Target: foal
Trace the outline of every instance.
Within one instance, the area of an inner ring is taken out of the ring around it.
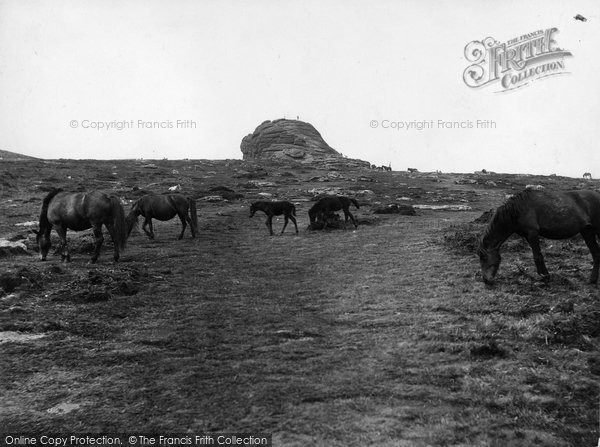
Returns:
[[[295,205],[287,201],[277,201],[273,202],[259,201],[251,204],[249,217],[252,218],[256,211],[263,211],[267,216],[266,225],[269,229],[271,235],[273,235],[272,222],[273,216],[284,215],[284,225],[280,235],[284,232],[289,220],[290,220],[294,223],[296,234],[298,234],[297,222],[295,217],[296,213]]]

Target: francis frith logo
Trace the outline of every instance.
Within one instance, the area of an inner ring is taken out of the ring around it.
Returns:
[[[522,87],[536,80],[547,77],[566,73],[565,57],[572,56],[571,52],[558,47],[555,37],[558,32],[557,27],[539,30],[514,38],[503,43],[498,42],[493,37],[488,37],[480,41],[473,41],[466,45],[464,50],[465,58],[472,64],[464,70],[463,77],[465,84],[472,88],[477,88],[499,82],[501,88],[499,92],[508,91]]]

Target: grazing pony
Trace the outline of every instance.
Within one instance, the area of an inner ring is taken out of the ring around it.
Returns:
[[[345,217],[345,222],[347,222],[349,216],[351,219],[356,229],[358,226],[356,221],[349,209],[351,202],[358,209],[360,208],[358,202],[354,199],[342,196],[326,196],[317,201],[308,212],[311,225],[312,224],[319,220],[324,222],[323,230],[327,227],[327,217],[334,211],[343,210]]]
[[[142,197],[133,203],[131,210],[127,217],[128,231],[130,233],[133,227],[137,224],[137,220],[140,215],[145,218],[142,229],[151,240],[155,238],[152,225],[152,217],[161,221],[167,221],[173,218],[177,215],[181,221],[182,229],[178,239],[182,239],[186,228],[186,223],[189,223],[191,231],[192,239],[196,237],[198,223],[197,216],[196,203],[194,199],[178,194],[173,194],[157,195],[149,194]],[[145,230],[147,225],[150,231]]]
[[[538,274],[549,277],[539,245],[539,236],[554,239],[566,239],[581,233],[593,257],[593,267],[590,279],[590,283],[597,283],[600,263],[600,248],[595,238],[600,235],[600,193],[587,190],[568,191],[524,190],[511,198],[497,209],[481,240],[478,251],[483,279],[487,283],[492,283],[501,262],[499,248],[513,232],[526,238],[532,250]]]
[[[252,218],[256,211],[262,211],[267,215],[267,219],[265,223],[269,230],[271,235],[273,235],[272,222],[273,215],[274,216],[284,215],[284,225],[280,234],[282,234],[288,224],[288,220],[290,220],[294,223],[296,234],[298,234],[297,222],[295,217],[296,213],[295,205],[287,201],[277,201],[273,202],[259,201],[251,204],[249,217]]]
[[[591,180],[592,178],[592,177],[591,173],[587,172],[583,174],[583,178],[586,179],[587,179]]]
[[[70,262],[70,257],[66,236],[68,229],[80,231],[92,228],[95,240],[95,250],[90,262],[94,263],[97,261],[104,238],[102,234],[102,225],[105,225],[113,241],[114,247],[114,260],[119,261],[119,251],[125,248],[127,236],[127,227],[123,209],[118,198],[96,191],[85,193],[77,193],[63,192],[59,189],[55,189],[44,198],[39,221],[39,231],[34,231],[37,235],[36,239],[40,250],[41,260],[44,261],[51,246],[50,234],[53,227],[59,235],[61,258],[62,262]]]

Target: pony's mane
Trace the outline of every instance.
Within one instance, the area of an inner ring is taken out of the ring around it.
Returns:
[[[521,212],[530,200],[530,196],[534,195],[539,193],[539,191],[532,189],[526,189],[522,191],[509,198],[502,206],[498,208],[497,213],[502,220],[512,222],[515,217]]]
[[[47,228],[50,224],[47,216],[47,212],[49,205],[50,201],[59,193],[63,191],[63,190],[59,188],[55,188],[51,190],[43,200],[42,207],[40,215],[39,224],[40,230]]]
[[[504,204],[497,208],[487,228],[481,237],[481,241],[485,241],[492,234],[497,234],[499,229],[511,227],[525,206],[531,194],[535,193],[534,190],[525,189],[506,200]],[[482,249],[480,244],[479,252]]]

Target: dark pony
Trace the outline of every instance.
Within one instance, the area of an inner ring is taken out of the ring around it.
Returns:
[[[566,239],[581,233],[593,257],[593,267],[590,279],[591,283],[597,284],[600,261],[600,248],[596,240],[600,233],[600,193],[587,190],[568,191],[524,190],[510,199],[496,210],[488,227],[482,236],[478,251],[483,279],[487,283],[492,283],[501,262],[499,248],[513,232],[527,239],[532,251],[538,274],[549,277],[539,245],[539,236],[554,239]]]
[[[92,228],[95,240],[95,250],[91,260],[92,264],[97,261],[104,239],[102,233],[102,225],[105,225],[113,241],[114,247],[114,260],[118,261],[120,254],[120,250],[124,250],[127,238],[127,227],[123,209],[118,198],[96,191],[85,193],[76,193],[64,192],[57,188],[48,194],[43,200],[39,223],[39,231],[35,231],[42,261],[46,260],[47,254],[51,246],[50,234],[53,227],[59,235],[60,243],[61,261],[70,262],[70,255],[67,244],[67,230],[81,231]]]
[[[188,222],[191,230],[192,238],[196,237],[198,225],[196,203],[194,199],[178,194],[155,195],[151,194],[142,197],[133,203],[131,210],[127,217],[128,235],[137,223],[138,216],[142,216],[145,218],[142,229],[151,240],[155,238],[152,225],[152,218],[164,221],[170,220],[177,215],[181,221],[182,229],[178,239],[182,239]],[[147,225],[151,231],[145,230]]]
[[[356,221],[349,209],[351,202],[358,209],[360,208],[358,202],[354,199],[342,196],[327,196],[320,199],[312,206],[308,212],[311,225],[317,221],[321,221],[324,223],[323,230],[327,225],[327,219],[333,211],[343,210],[345,217],[345,222],[347,222],[349,217],[350,217],[356,229],[358,225]]]
[[[262,211],[267,215],[267,219],[265,223],[269,230],[271,235],[273,235],[272,222],[272,218],[275,216],[284,215],[284,225],[281,233],[282,235],[288,224],[288,220],[292,221],[295,227],[296,234],[298,234],[297,222],[295,218],[296,214],[295,205],[287,201],[277,201],[273,202],[259,201],[251,204],[249,217],[252,218],[256,211]]]

